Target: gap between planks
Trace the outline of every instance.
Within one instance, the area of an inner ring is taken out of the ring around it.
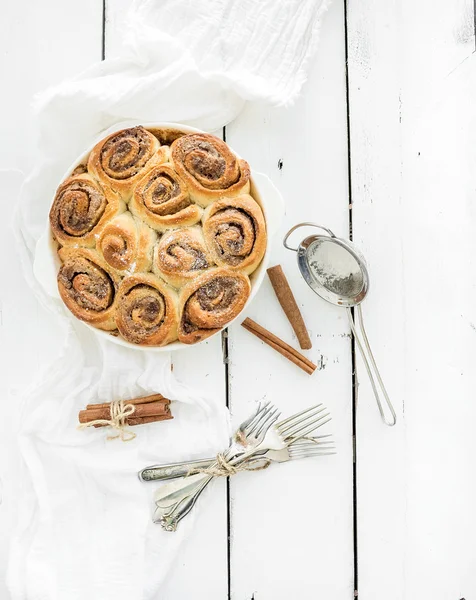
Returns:
[[[350,339],[351,345],[352,391],[352,426],[353,448],[353,541],[354,560],[353,562],[354,576],[354,597],[358,598],[358,534],[357,495],[357,434],[356,411],[357,405],[358,383],[356,373],[356,351],[355,338],[351,335]],[[349,230],[349,239],[353,241],[353,217],[352,186],[352,174],[350,112],[350,92],[348,59],[349,53],[348,30],[348,0],[344,0],[344,33],[345,55],[345,79],[346,101],[346,111],[348,166],[348,208]],[[355,319],[355,309],[351,308],[352,319]]]
[[[106,10],[107,12],[106,0],[102,0],[102,26],[101,49],[101,60],[105,61],[106,49]]]
[[[228,600],[231,600],[231,502],[230,479],[228,476],[226,479],[226,491],[227,513],[227,584]],[[225,329],[222,333],[222,338],[223,360],[225,371],[225,383],[226,405],[227,409],[230,410],[230,388],[229,365],[229,344],[228,329]],[[222,137],[224,142],[226,142],[226,127],[224,126],[222,130]]]

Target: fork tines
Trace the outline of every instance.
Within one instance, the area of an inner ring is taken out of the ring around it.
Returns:
[[[332,454],[336,454],[336,449],[332,434],[310,437],[297,438],[295,442],[291,441],[288,446],[288,450],[291,458],[304,458]]]
[[[263,431],[268,429],[276,421],[280,414],[280,413],[276,407],[268,401],[263,406],[259,406],[257,411],[252,419],[248,421],[245,427],[241,426],[243,432],[245,436],[249,435],[252,432],[259,436]]]
[[[293,438],[297,440],[306,436],[316,429],[329,422],[331,419],[330,413],[323,411],[327,411],[326,407],[321,403],[304,410],[276,424],[276,429],[286,442]]]

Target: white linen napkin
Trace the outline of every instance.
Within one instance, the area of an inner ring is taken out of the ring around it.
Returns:
[[[23,418],[18,440],[25,465],[24,489],[18,503],[19,525],[13,539],[8,581],[14,600],[124,600],[153,598],[194,518],[188,517],[175,534],[165,533],[151,522],[151,488],[140,484],[135,473],[148,464],[209,455],[225,447],[228,436],[228,418],[222,398],[204,398],[177,382],[170,371],[170,355],[122,348],[77,325],[62,306],[50,298],[33,274],[34,247],[45,229],[49,207],[56,188],[70,164],[108,128],[124,120],[139,122],[167,121],[183,123],[214,131],[236,117],[247,99],[287,105],[296,97],[305,79],[306,65],[316,46],[318,29],[327,0],[137,0],[132,4],[127,22],[125,55],[96,64],[78,76],[40,95],[34,105],[38,130],[38,165],[23,185],[15,226],[25,275],[42,304],[56,312],[64,330],[64,346],[61,358],[47,368],[23,395]],[[104,430],[76,431],[77,412],[88,403],[132,397],[158,391],[175,400],[174,421],[137,427],[138,438],[128,443],[105,441]]]

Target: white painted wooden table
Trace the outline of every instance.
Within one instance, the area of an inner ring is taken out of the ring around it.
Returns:
[[[183,355],[174,357],[177,376],[221,395],[238,423],[254,400],[269,397],[287,412],[323,400],[334,413],[333,429],[340,453],[336,456],[219,482],[203,504],[195,527],[160,599],[254,600],[349,600],[356,594],[364,600],[471,600],[476,598],[476,453],[475,286],[476,168],[455,145],[443,143],[437,132],[450,130],[453,113],[433,110],[441,94],[450,92],[460,69],[475,50],[473,0],[361,0],[350,3],[334,0],[323,23],[321,42],[301,98],[290,110],[249,107],[225,130],[226,140],[258,170],[268,173],[287,199],[287,212],[282,231],[301,220],[316,220],[344,236],[350,231],[368,258],[373,286],[364,308],[374,349],[398,413],[399,423],[393,430],[382,426],[366,378],[357,384],[353,376],[355,363],[345,313],[318,300],[299,277],[293,257],[276,242],[273,260],[284,267],[299,300],[314,343],[309,356],[323,367],[311,379],[238,327],[231,327],[227,345],[217,338],[196,350],[196,368],[186,371]],[[32,94],[102,58],[121,52],[120,25],[128,0],[65,2],[36,3],[20,0],[3,4],[0,25],[2,88],[0,99],[1,168],[28,171],[32,164],[27,110]],[[53,318],[38,307],[21,275],[8,225],[21,175],[10,170],[2,175],[0,310],[1,377],[0,476],[3,482],[3,501],[0,507],[0,573],[5,572],[15,499],[9,487],[19,460],[15,444],[16,407],[6,402],[8,388],[31,377],[57,353],[58,333]],[[267,281],[247,313],[289,341],[293,336]],[[439,287],[443,273],[454,272],[448,294]],[[2,581],[0,599],[9,596]],[[443,232],[451,237],[451,244],[443,244]]]

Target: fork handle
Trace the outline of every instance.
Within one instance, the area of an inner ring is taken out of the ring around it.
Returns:
[[[208,475],[198,474],[187,478],[183,478],[167,483],[156,491],[154,495],[154,501],[157,507],[167,508],[178,502],[182,498],[193,494],[201,483]]]
[[[208,476],[205,474],[195,474],[181,480],[170,483],[163,486],[157,490],[154,497],[155,503],[158,508],[169,508],[173,503],[177,503],[182,499],[195,493],[195,492],[201,484]],[[247,464],[259,463],[265,460],[267,460],[265,456],[252,456],[243,462]],[[203,466],[205,468],[214,464],[214,460],[210,460],[209,464]]]
[[[207,476],[205,475],[192,494],[188,494],[182,498],[171,507],[168,512],[164,513],[160,521],[162,528],[167,531],[175,531],[180,521],[191,511],[197,500],[206,487],[214,478],[214,476]],[[231,465],[235,465],[247,462],[252,458],[257,449],[253,449],[239,456],[234,458],[229,461]]]
[[[154,481],[161,481],[174,479],[187,476],[194,473],[195,470],[207,468],[214,462],[213,458],[201,460],[170,464],[168,465],[156,465],[147,467],[139,472],[139,477],[143,482]]]
[[[177,502],[168,512],[164,514],[160,520],[160,523],[163,529],[167,531],[175,531],[180,521],[190,512],[205,488],[213,478],[213,476],[207,476],[195,492],[191,495],[186,496]]]

